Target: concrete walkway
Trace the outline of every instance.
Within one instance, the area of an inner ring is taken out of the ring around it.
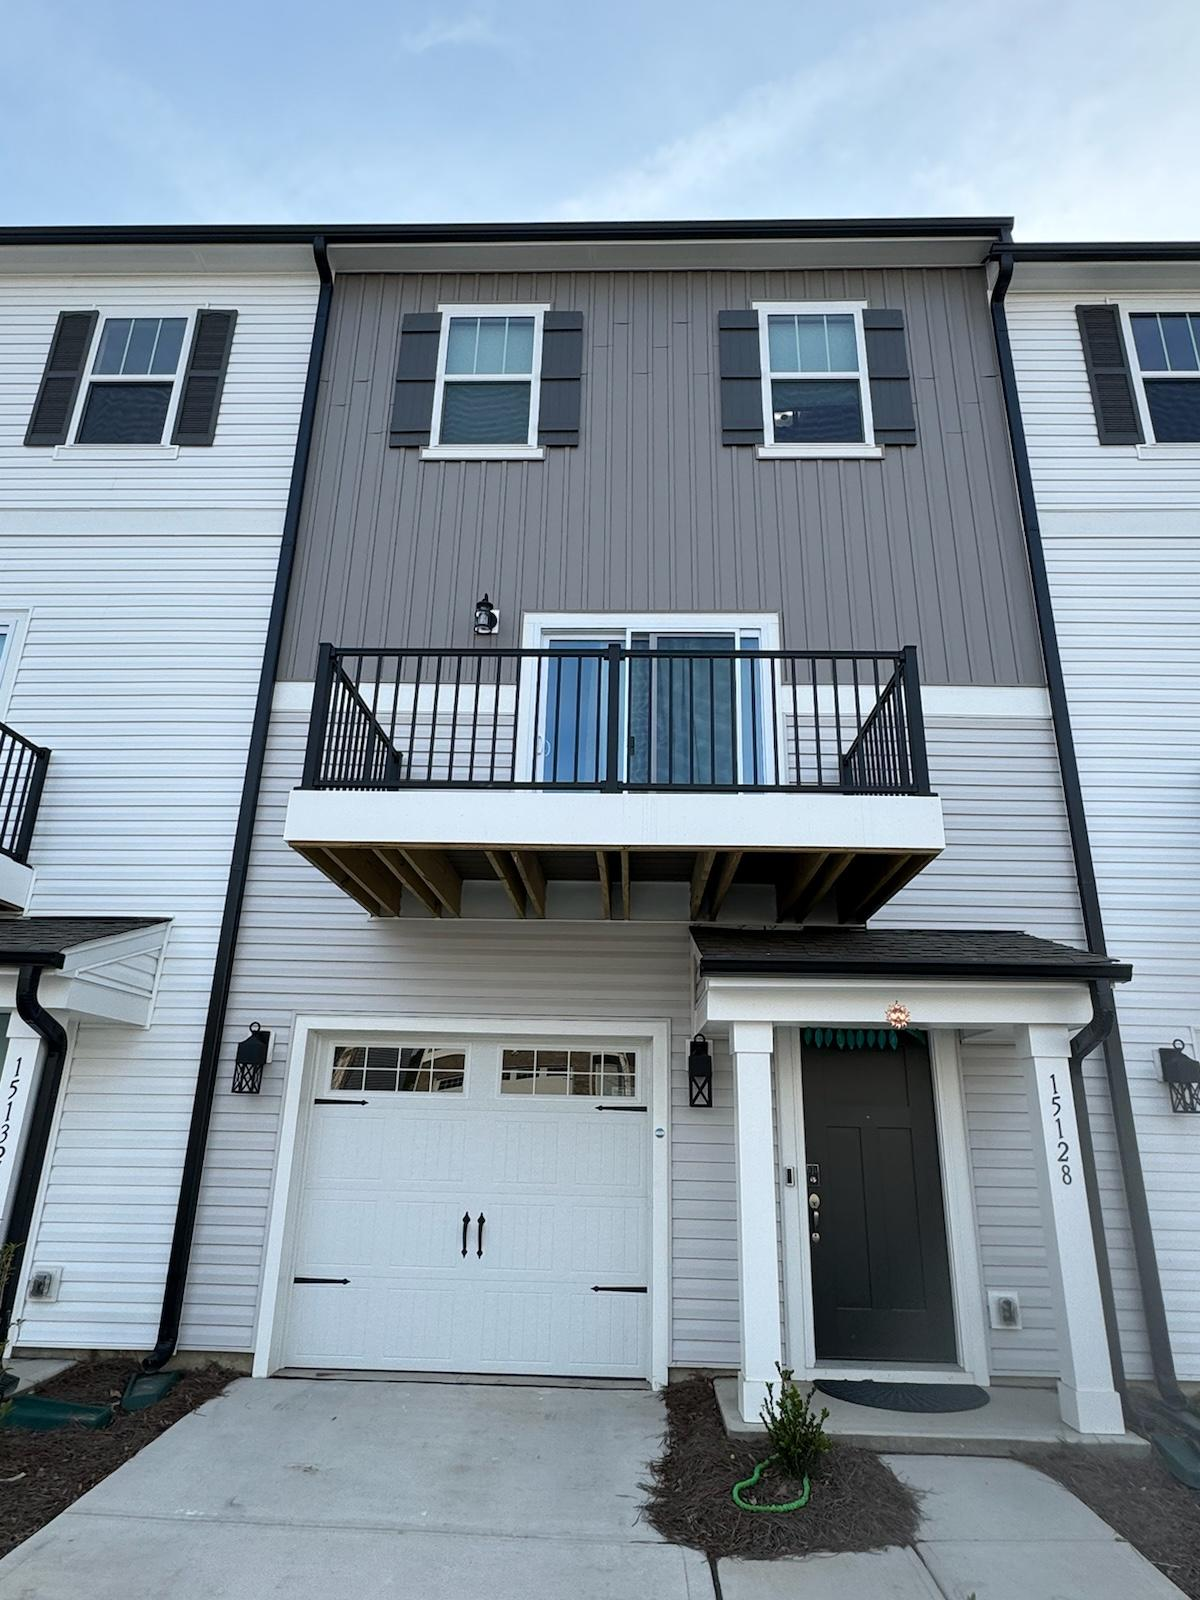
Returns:
[[[724,1600],[953,1600],[1180,1600],[1182,1592],[1068,1491],[1032,1467],[1011,1460],[890,1454],[883,1460],[922,1496],[922,1521],[916,1550],[895,1548],[866,1555],[819,1556],[768,1563],[721,1560],[718,1568]]]
[[[226,1394],[191,1414],[0,1563],[0,1600],[304,1600],[363,1594],[389,1600],[714,1600],[707,1560],[662,1542],[639,1517],[646,1464],[659,1452],[664,1417],[658,1397],[638,1392],[334,1381],[238,1380]],[[922,1494],[922,1523],[917,1548],[769,1562],[720,1561],[722,1600],[1086,1600],[1179,1600],[1180,1592],[1068,1492],[1035,1470],[1010,1460],[892,1454],[887,1464]]]

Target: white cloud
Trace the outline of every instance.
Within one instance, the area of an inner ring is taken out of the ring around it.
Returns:
[[[402,39],[404,50],[418,54],[442,47],[468,45],[500,47],[504,42],[490,22],[480,14],[470,14],[453,21],[432,20],[422,29]]]

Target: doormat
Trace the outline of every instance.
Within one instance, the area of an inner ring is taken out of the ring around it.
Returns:
[[[841,1381],[819,1380],[814,1387],[825,1395],[870,1408],[911,1413],[950,1413],[978,1409],[988,1404],[990,1398],[986,1390],[975,1385],[938,1383],[888,1383],[870,1380]]]

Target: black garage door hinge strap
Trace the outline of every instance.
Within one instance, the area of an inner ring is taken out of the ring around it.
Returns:
[[[293,1279],[294,1284],[321,1285],[347,1285],[352,1281],[348,1278],[334,1278],[303,1276],[298,1276]]]
[[[366,1099],[350,1100],[339,1098],[319,1098],[314,1099],[314,1105],[343,1106],[365,1106],[369,1103]]]
[[[594,1109],[601,1111],[642,1112],[646,1112],[648,1108],[646,1105],[604,1104],[598,1104]]]
[[[603,1292],[633,1294],[646,1294],[648,1290],[647,1286],[626,1286],[604,1285],[592,1285],[592,1292]]]

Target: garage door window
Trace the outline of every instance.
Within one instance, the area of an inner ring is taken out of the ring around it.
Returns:
[[[502,1055],[501,1093],[543,1096],[634,1097],[636,1090],[636,1058],[634,1052],[539,1049],[505,1049]]]
[[[343,1045],[335,1048],[330,1087],[333,1091],[362,1090],[375,1092],[462,1093],[465,1073],[465,1055],[461,1052],[428,1047],[361,1046]]]

